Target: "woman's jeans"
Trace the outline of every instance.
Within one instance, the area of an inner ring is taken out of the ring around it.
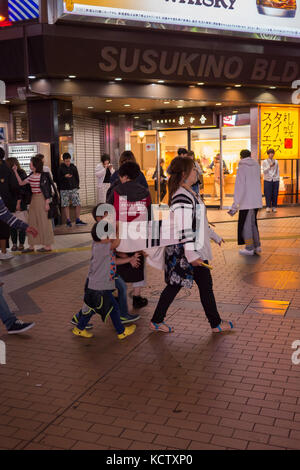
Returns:
[[[275,208],[277,207],[277,203],[279,188],[279,181],[264,181],[264,193],[266,200],[266,206],[269,208],[273,207]]]
[[[18,243],[18,234],[19,236],[19,241],[20,245],[24,245],[26,237],[26,233],[25,231],[17,230],[13,228],[11,228],[11,238],[14,245],[17,245]]]
[[[129,313],[128,309],[127,296],[127,287],[125,282],[118,274],[118,276],[115,280],[115,284],[116,288],[118,291],[118,301],[120,309],[120,312],[122,316],[127,316]]]
[[[193,266],[194,276],[194,280],[198,286],[201,302],[205,312],[208,321],[209,321],[211,328],[215,328],[221,323],[221,319],[217,309],[216,303],[213,291],[213,286],[211,274],[209,269],[202,266]],[[161,323],[163,322],[169,307],[181,289],[181,285],[172,285],[168,284],[162,293],[152,319],[151,321],[155,323]],[[208,261],[204,262],[208,264]]]
[[[3,289],[1,285],[0,290],[0,318],[3,323],[8,330],[14,323],[17,319],[17,318],[10,310],[4,298],[3,293]]]

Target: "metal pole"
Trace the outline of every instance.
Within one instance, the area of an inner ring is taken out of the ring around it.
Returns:
[[[160,157],[160,153],[161,149],[160,148],[159,131],[157,129],[156,134],[156,147],[157,165],[157,204],[160,204],[160,181],[161,177],[160,170],[160,162],[161,158]]]
[[[223,209],[223,125],[223,119],[222,112],[219,117],[220,135],[220,209]]]

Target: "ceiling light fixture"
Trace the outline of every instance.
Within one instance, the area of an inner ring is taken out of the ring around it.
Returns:
[[[238,88],[243,86],[241,84],[237,84],[233,86],[237,88]]]
[[[105,100],[107,103],[112,102],[112,99],[107,99]]]
[[[89,106],[88,109],[94,109],[94,107],[93,106]]]
[[[28,78],[31,79],[36,79],[36,76],[34,75],[29,75]]]
[[[131,105],[129,104],[125,104],[122,106],[127,107],[131,107]]]
[[[115,78],[115,81],[122,81],[122,78]]]
[[[202,86],[206,83],[202,82],[198,82],[197,84],[198,86]]]
[[[74,79],[77,77],[74,75],[69,75],[68,78],[70,79]]]
[[[274,86],[270,86],[269,89],[276,89],[278,87]]]
[[[111,110],[105,110],[105,113],[111,113]]]
[[[216,103],[216,106],[221,106],[223,104],[221,103]]]
[[[170,104],[170,101],[164,101],[164,104]]]
[[[161,84],[165,83],[165,81],[163,80],[158,80],[158,83]]]

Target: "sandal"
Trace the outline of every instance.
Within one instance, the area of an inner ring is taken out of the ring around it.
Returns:
[[[51,250],[44,249],[46,248],[40,248],[42,249],[38,249],[37,252],[42,253],[51,253],[52,252],[52,248]]]
[[[159,323],[150,322],[150,329],[153,331],[161,331],[167,333],[172,333],[174,332],[174,328],[166,324],[165,322]]]
[[[221,322],[217,327],[212,329],[212,331],[217,333],[220,332],[232,330],[234,327],[233,323],[230,321],[221,321]]]

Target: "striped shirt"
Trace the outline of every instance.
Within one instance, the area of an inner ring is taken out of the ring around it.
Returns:
[[[37,174],[32,174],[28,177],[27,181],[30,183],[32,194],[39,194],[41,193],[40,182],[41,174],[39,173],[35,173]]]
[[[0,196],[0,220],[8,225],[12,228],[19,230],[26,231],[28,227],[28,225],[15,217],[7,208],[4,203],[2,198]]]

